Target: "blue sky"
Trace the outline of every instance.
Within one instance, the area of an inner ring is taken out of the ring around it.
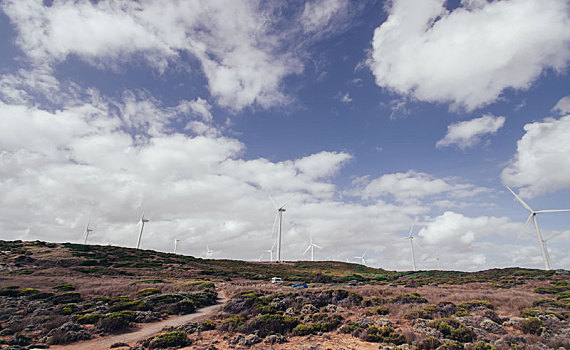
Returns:
[[[169,252],[178,238],[178,253],[203,257],[207,244],[216,258],[255,260],[275,242],[273,197],[278,204],[289,200],[284,218],[283,258],[290,261],[310,258],[302,255],[311,237],[324,249],[315,251],[315,260],[354,260],[366,250],[367,265],[392,269],[411,269],[409,242],[404,239],[412,223],[416,221],[417,266],[422,269],[442,268],[468,270],[510,266],[544,267],[535,231],[528,228],[517,242],[516,238],[529,213],[504,186],[510,186],[535,209],[570,209],[570,85],[567,66],[570,60],[569,6],[566,0],[543,3],[530,0],[398,1],[353,2],[346,0],[292,2],[250,1],[99,1],[4,1],[0,3],[0,167],[0,239],[14,239],[83,242],[87,222],[92,230],[89,243],[135,246],[139,232],[136,224],[144,210],[148,219],[141,247]],[[539,214],[540,227],[549,246],[553,268],[569,268],[570,213]]]

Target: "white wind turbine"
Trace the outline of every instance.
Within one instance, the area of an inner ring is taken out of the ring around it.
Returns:
[[[142,235],[145,223],[148,222],[149,222],[149,220],[145,218],[145,211],[143,211],[143,213],[139,222],[139,223],[141,226],[141,228],[138,239],[136,249],[139,249],[142,237]]]
[[[548,240],[544,240],[540,231],[537,218],[537,214],[547,213],[564,212],[570,212],[570,209],[548,210],[541,210],[535,211],[516,194],[511,188],[507,186],[507,188],[514,196],[524,207],[530,211],[530,214],[518,235],[517,240],[521,235],[532,219],[534,221],[535,229],[536,227],[537,237],[539,242],[544,263],[546,270],[551,270],[552,267],[551,264],[550,256],[548,251],[546,242],[554,237],[549,238]]]
[[[416,266],[415,256],[414,252],[413,237],[414,239],[413,234],[412,234],[415,223],[412,223],[409,233],[409,236],[405,238],[410,240],[411,249],[411,253],[412,261],[413,271],[417,271]]]
[[[93,232],[93,229],[90,228],[90,220],[89,220],[85,230],[84,233],[85,235],[84,244],[87,244],[88,237],[91,232]]]
[[[363,256],[357,256],[353,257],[356,259],[360,259],[362,264],[362,265],[366,265],[365,256],[367,252],[367,250],[365,250],[363,254],[361,255]]]
[[[314,248],[322,249],[323,248],[313,243],[312,238],[312,236],[310,236],[310,243],[309,245],[304,252],[303,255],[305,255],[310,248],[311,252],[311,261],[314,261]]]
[[[205,256],[206,259],[211,258],[214,252],[214,250],[211,250],[207,244],[207,248]]]
[[[174,242],[173,253],[176,254],[178,243],[181,240],[179,239],[174,239]]]
[[[285,206],[294,196],[285,202],[280,206],[278,206],[271,196],[271,195],[268,194],[269,197],[274,205],[274,206],[277,211],[276,219],[274,221],[274,225],[273,232],[275,229],[275,224],[278,218],[278,222],[279,226],[278,228],[277,251],[277,257],[276,262],[281,262],[281,257],[282,235],[282,227],[283,213],[286,211]]]

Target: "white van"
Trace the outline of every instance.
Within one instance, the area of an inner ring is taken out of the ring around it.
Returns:
[[[271,279],[271,283],[281,283],[284,281],[280,278],[278,277],[274,277]]]

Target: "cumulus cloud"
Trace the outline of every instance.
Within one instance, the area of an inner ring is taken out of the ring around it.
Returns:
[[[552,109],[553,112],[561,114],[565,114],[570,113],[570,96],[564,96],[566,97],[562,97]]]
[[[520,188],[520,196],[531,198],[542,194],[556,191],[562,189],[570,188],[570,179],[567,175],[570,171],[570,121],[570,115],[558,119],[552,118],[547,118],[542,121],[524,125],[525,134],[517,143],[517,151],[510,165],[502,171],[501,178],[504,184]]]
[[[541,2],[530,0],[480,1],[463,1],[459,7],[451,11],[446,9],[444,0],[430,0],[418,2],[411,0],[395,0],[388,8],[388,18],[374,33],[369,65],[379,86],[403,95],[430,102],[449,102],[454,107],[461,107],[470,110],[492,103],[497,100],[505,89],[527,89],[545,70],[552,69],[562,73],[570,60],[570,33],[568,29],[569,13],[568,2],[564,0]]]
[[[210,92],[220,105],[236,112],[252,104],[268,107],[287,102],[287,98],[281,90],[281,81],[285,76],[300,72],[302,68],[301,62],[279,46],[280,42],[270,31],[272,17],[253,3],[228,1],[224,2],[162,2],[142,1],[89,2],[59,1],[47,6],[35,1],[6,1],[1,7],[17,27],[18,35],[16,42],[36,66],[47,65],[52,66],[73,56],[85,61],[97,67],[115,69],[135,58],[142,57],[148,64],[159,72],[163,72],[171,65],[179,62],[183,53],[196,57],[200,62],[207,79]]]
[[[440,179],[425,173],[410,170],[405,173],[398,173],[386,174],[370,181],[363,189],[357,192],[364,198],[373,198],[385,196],[393,196],[398,202],[404,202],[412,200],[417,200],[429,196],[444,194],[456,198],[473,196],[487,190],[470,184],[457,184],[457,179],[451,178]]]
[[[500,218],[483,216],[474,218],[467,217],[461,214],[451,211],[447,211],[429,222],[419,231],[418,236],[422,238],[426,243],[443,247],[466,247],[473,243],[476,239],[495,234],[508,234],[516,232],[518,226],[505,217]]]
[[[473,147],[480,143],[482,136],[489,134],[494,134],[505,124],[505,117],[495,117],[491,115],[485,115],[482,117],[466,121],[454,123],[448,126],[448,131],[444,138],[440,140],[436,143],[436,147],[439,148],[454,145],[463,150],[467,148]]]

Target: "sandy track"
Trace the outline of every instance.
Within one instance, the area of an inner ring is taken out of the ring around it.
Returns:
[[[50,346],[50,349],[67,350],[77,349],[86,350],[107,350],[112,345],[119,342],[128,344],[131,346],[135,345],[138,341],[146,339],[161,332],[164,327],[175,326],[179,326],[214,312],[223,306],[228,301],[224,294],[220,290],[220,297],[216,304],[199,309],[194,313],[176,317],[172,317],[165,320],[153,323],[141,324],[138,325],[139,328],[132,332],[127,333],[96,338],[67,345],[58,345]]]

